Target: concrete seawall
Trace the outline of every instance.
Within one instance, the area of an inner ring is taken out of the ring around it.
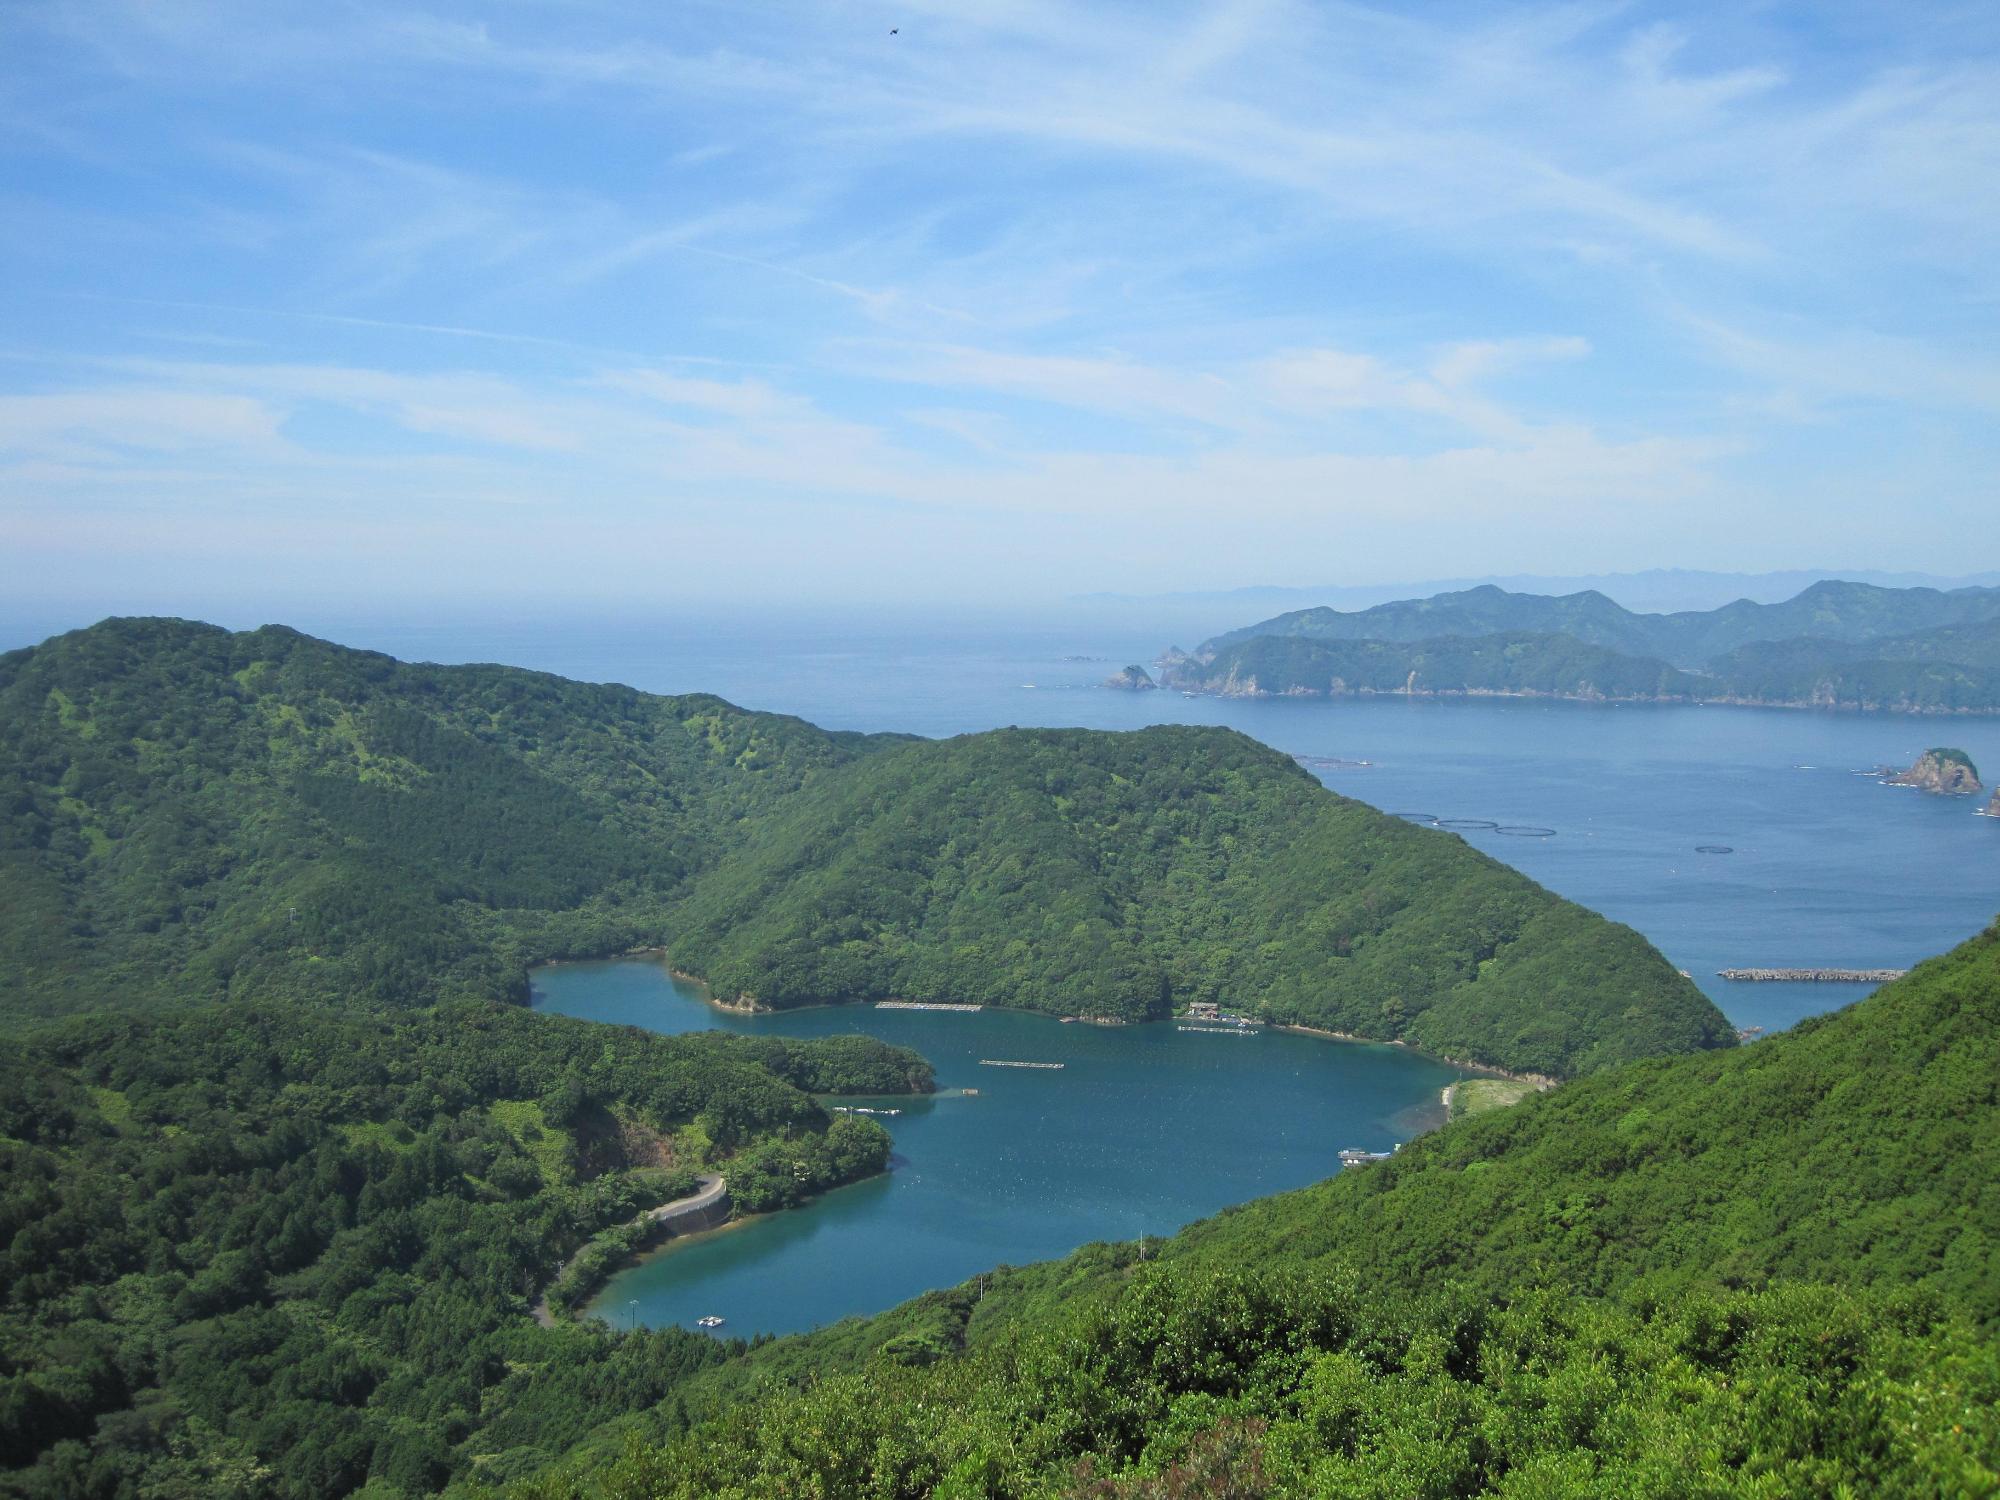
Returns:
[[[1908,971],[1901,969],[1777,968],[1729,968],[1717,971],[1720,978],[1733,981],[1760,982],[1887,983],[1903,977]]]
[[[697,1193],[651,1210],[644,1216],[649,1226],[646,1241],[651,1244],[673,1237],[718,1227],[727,1221],[732,1209],[725,1178],[718,1176],[704,1176],[701,1189]]]
[[[697,1192],[647,1211],[630,1222],[643,1229],[634,1252],[643,1252],[671,1238],[721,1226],[729,1220],[732,1209],[725,1178],[712,1174],[702,1174]],[[543,1327],[554,1327],[557,1320],[549,1301],[549,1290],[545,1290],[532,1309],[532,1317]],[[588,1243],[574,1254],[550,1283],[550,1290],[562,1282],[589,1248]]]

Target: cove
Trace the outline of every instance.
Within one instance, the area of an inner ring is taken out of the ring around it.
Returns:
[[[893,1172],[794,1209],[677,1242],[612,1279],[589,1310],[610,1322],[689,1326],[708,1313],[725,1317],[724,1336],[790,1333],[885,1309],[926,1290],[956,1284],[995,1266],[1059,1257],[1090,1241],[1162,1236],[1230,1205],[1329,1177],[1343,1148],[1385,1149],[1439,1123],[1441,1090],[1467,1072],[1406,1049],[1269,1031],[1242,1036],[1179,1032],[1169,1023],[1107,1028],[1017,1012],[942,1013],[843,1006],[746,1015],[721,1011],[654,959],[546,966],[531,976],[533,1006],[555,1013],[669,1033],[713,1029],[807,1037],[862,1032],[920,1051],[937,1069],[939,1097],[875,1101],[903,1112],[880,1120],[895,1137]],[[982,1067],[981,1058],[1063,1063],[1061,1070]]]

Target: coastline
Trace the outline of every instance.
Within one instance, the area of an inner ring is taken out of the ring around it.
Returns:
[[[578,1304],[568,1315],[570,1321],[580,1322],[591,1317],[608,1323],[611,1319],[598,1307],[611,1300],[610,1289],[620,1278],[664,1257],[788,1214],[817,1207],[834,1195],[888,1178],[898,1169],[894,1155],[881,1170],[825,1189],[790,1207],[754,1212],[732,1211],[730,1218],[718,1225],[669,1235],[631,1252],[607,1274],[601,1287],[586,1301]],[[643,1326],[679,1326],[647,1324]]]
[[[1494,1064],[1429,1052],[1404,1040],[1365,1036],[1301,1023],[1261,1021],[1271,1029],[1350,1044],[1394,1046],[1475,1074],[1507,1079],[1547,1088],[1558,1086],[1563,1080],[1542,1074],[1510,1070]],[[875,999],[830,1001],[808,1006],[774,1007],[748,996],[736,1002],[716,998],[704,977],[666,964],[668,973],[675,979],[696,988],[703,1003],[731,1015],[752,1016],[821,1009],[867,1008],[882,1002]],[[1171,1024],[1182,1018],[1175,1014],[1131,1020],[1121,1018],[1082,1016],[1062,1017],[1046,1011],[984,1003],[982,1009],[1043,1018],[1061,1024],[1065,1022],[1109,1026]],[[630,959],[656,959],[665,964],[666,948],[648,947],[622,951],[599,958],[546,961],[530,967],[551,967],[561,963],[599,963]]]
[[[1168,682],[1162,686],[1193,696],[1237,700],[1391,698],[1415,699],[1490,699],[1574,703],[1590,705],[1647,705],[1667,707],[1698,707],[1714,706],[1883,715],[1904,718],[1974,718],[2000,716],[2000,704],[1989,707],[1901,706],[1887,703],[1758,698],[1749,696],[1633,695],[1583,694],[1524,689],[1454,688],[1357,688],[1335,692],[1298,686],[1274,690],[1252,686],[1233,690]]]
[[[1548,1075],[1510,1070],[1497,1065],[1430,1052],[1402,1039],[1375,1038],[1297,1023],[1269,1023],[1275,1029],[1353,1044],[1394,1046],[1478,1075],[1531,1084],[1544,1089],[1558,1086],[1564,1081]]]

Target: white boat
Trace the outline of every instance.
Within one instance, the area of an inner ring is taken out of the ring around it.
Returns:
[[[723,1326],[726,1320],[722,1317],[717,1315],[706,1315],[696,1320],[698,1326],[706,1328],[715,1328]]]

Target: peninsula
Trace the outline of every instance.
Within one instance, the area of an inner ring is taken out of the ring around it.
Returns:
[[[2000,713],[2000,589],[1894,589],[1828,580],[1779,605],[1739,602],[1713,611],[1639,615],[1592,591],[1560,597],[1514,594],[1489,586],[1347,613],[1324,609],[1295,611],[1211,638],[1191,652],[1170,648],[1160,659],[1164,685],[1187,691],[1235,696],[1483,695],[1881,710],[1929,714]]]
[[[145,1011],[233,997],[395,1012],[464,997],[524,1001],[529,963],[665,946],[673,965],[709,981],[719,999],[774,1007],[870,1000],[992,1004],[1111,1019],[1162,1017],[1190,1001],[1223,1000],[1268,1019],[1407,1043],[1508,1071],[1567,1078],[1632,1058],[1732,1045],[1734,1035],[1716,1008],[1635,932],[1572,905],[1458,841],[1332,794],[1289,758],[1226,728],[1163,726],[1132,732],[1001,730],[938,741],[832,732],[702,695],[662,697],[503,668],[410,665],[273,627],[238,634],[181,620],[114,620],[0,658],[0,769],[13,779],[10,857],[0,867],[0,993],[16,1015],[47,1016],[112,1004]]]

